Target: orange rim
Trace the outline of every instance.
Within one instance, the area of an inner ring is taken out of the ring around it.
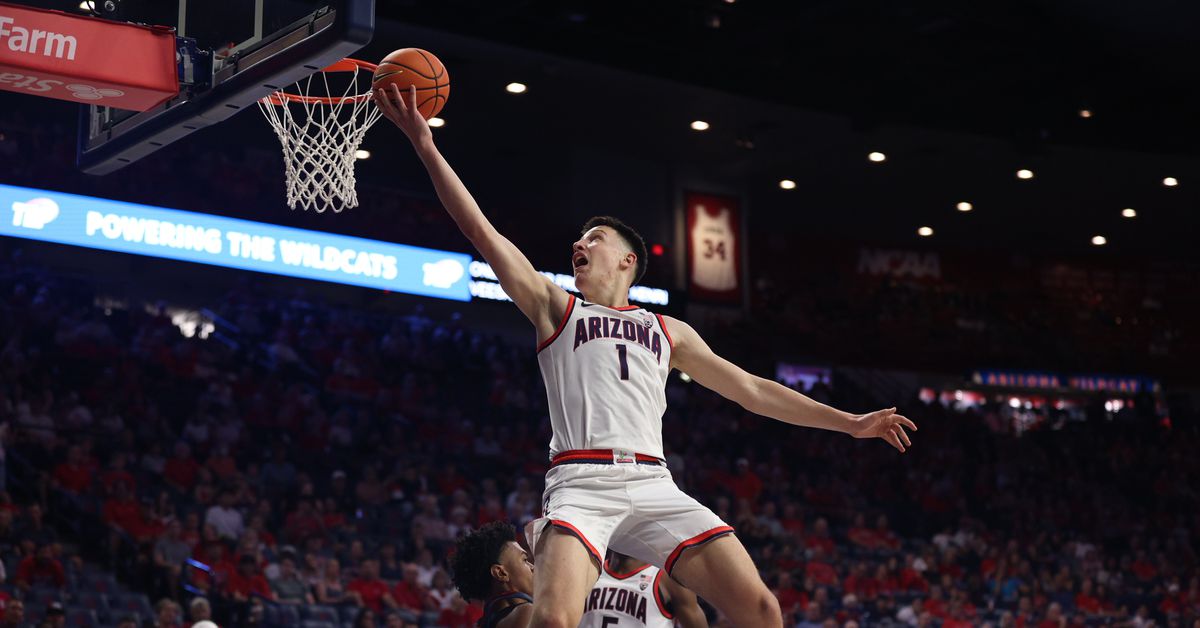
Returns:
[[[263,98],[264,101],[276,106],[285,106],[288,102],[298,103],[332,105],[362,102],[370,99],[372,94],[370,92],[353,96],[341,97],[332,97],[310,96],[288,93],[282,90],[278,90]],[[349,58],[345,58],[328,66],[319,72],[323,73],[344,72],[356,72],[363,70],[373,73],[378,68],[377,64]]]

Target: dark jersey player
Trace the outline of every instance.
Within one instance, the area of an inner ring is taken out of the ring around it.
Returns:
[[[533,566],[527,553],[516,541],[514,527],[504,522],[492,522],[458,540],[451,561],[453,580],[460,593],[465,599],[483,601],[484,613],[478,624],[479,628],[525,628],[532,614]]]

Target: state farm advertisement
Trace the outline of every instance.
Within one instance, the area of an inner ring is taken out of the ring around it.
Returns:
[[[0,90],[139,111],[144,111],[164,102],[176,94],[179,88],[175,57],[175,37],[173,29],[165,27],[147,27],[54,11],[0,3]]]

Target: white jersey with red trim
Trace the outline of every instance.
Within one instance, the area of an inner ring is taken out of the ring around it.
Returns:
[[[665,385],[669,374],[672,344],[662,317],[638,307],[612,308],[584,301],[571,295],[564,316],[554,334],[538,347],[538,361],[546,387],[553,434],[550,446],[550,456],[568,450],[613,449],[629,455],[640,453],[663,459],[662,418],[666,408]]]
[[[662,576],[661,569],[650,565],[626,574],[617,574],[611,571],[606,564],[585,603],[585,611],[578,628],[671,628],[674,624],[673,616],[664,608],[659,587]]]

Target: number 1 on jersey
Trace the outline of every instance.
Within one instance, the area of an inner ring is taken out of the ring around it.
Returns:
[[[625,344],[617,344],[616,347],[619,355],[620,369],[620,380],[629,380],[629,370],[627,362],[627,348]]]

